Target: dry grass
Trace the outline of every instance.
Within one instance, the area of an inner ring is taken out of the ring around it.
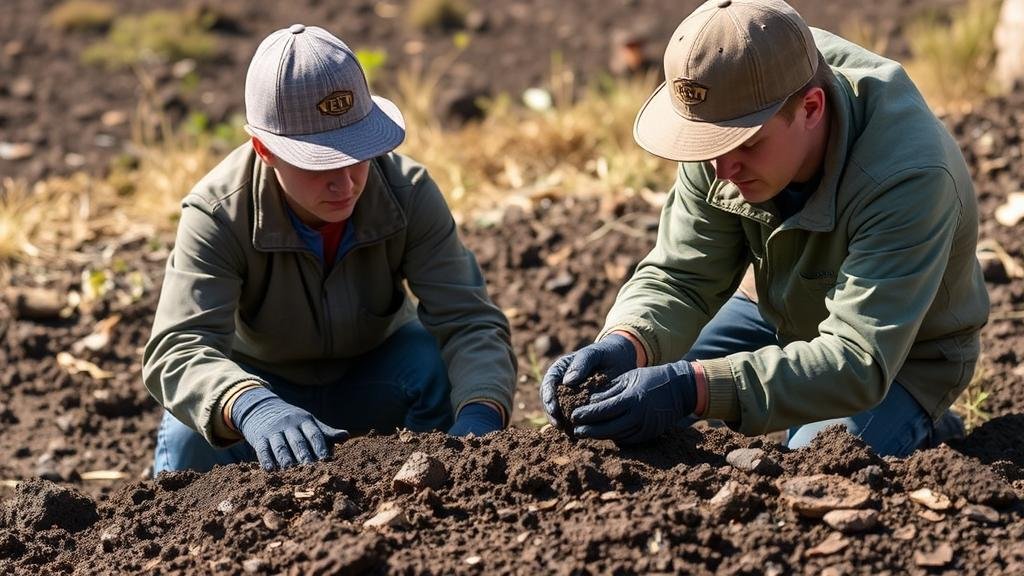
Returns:
[[[405,12],[408,24],[414,29],[423,31],[430,30],[451,30],[463,28],[469,11],[469,6],[466,0],[411,0]]]
[[[992,71],[996,53],[993,36],[1001,4],[1000,0],[969,0],[968,4],[953,10],[949,15],[929,14],[907,27],[907,38],[914,56],[906,63],[906,68],[932,106],[940,110],[969,105],[997,92],[992,81]]]
[[[82,54],[82,59],[86,64],[102,66],[110,69],[125,68],[154,59],[172,61],[188,58],[199,60],[212,58],[216,54],[217,46],[216,38],[209,30],[216,16],[193,10],[174,11],[168,10],[155,10],[144,14],[121,16],[114,21],[107,35],[106,39],[91,46]]]
[[[62,31],[89,30],[104,30],[113,22],[116,16],[116,9],[111,3],[92,0],[69,0],[58,5],[49,11],[46,16],[46,20],[56,29]]]
[[[51,257],[60,251],[76,249],[84,242],[95,238],[97,231],[108,221],[99,214],[111,214],[117,210],[115,202],[106,183],[82,174],[64,178],[53,178],[30,185],[24,181],[7,178],[0,182],[0,263],[36,257]]]
[[[441,79],[452,60],[436,60],[429,66],[399,74],[395,99],[406,116],[409,127],[407,138],[400,151],[423,163],[442,187],[455,211],[467,214],[523,199],[564,195],[607,195],[628,194],[648,188],[663,189],[671,183],[675,165],[647,154],[632,141],[632,124],[637,111],[655,85],[653,79],[616,80],[586,88],[574,99],[575,83],[572,73],[555,59],[549,87],[553,103],[549,110],[531,110],[504,96],[485,103],[485,119],[450,132],[443,129],[432,108]]]
[[[991,413],[987,409],[987,401],[990,395],[988,390],[989,378],[986,360],[983,356],[979,361],[974,375],[966,388],[951,408],[963,417],[965,427],[968,432],[988,421],[991,417]]]

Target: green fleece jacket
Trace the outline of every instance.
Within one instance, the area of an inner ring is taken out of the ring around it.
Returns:
[[[830,111],[830,138],[820,182],[802,209],[782,222],[773,202],[748,204],[730,182],[717,180],[711,163],[681,163],[676,183],[662,212],[657,244],[619,293],[601,335],[617,329],[629,332],[641,342],[651,365],[683,358],[702,328],[735,291],[748,265],[754,268],[760,311],[777,329],[780,345],[704,361],[710,401],[704,416],[726,420],[746,434],[758,434],[825,419],[853,415],[880,403],[894,380],[900,382],[934,419],[950,406],[972,377],[979,352],[979,331],[988,318],[989,300],[975,252],[978,232],[977,202],[966,164],[955,141],[931,111],[901,66],[827,32],[812,30],[818,47],[835,76],[826,90]]]
[[[417,317],[438,342],[450,376],[453,411],[476,400],[491,400],[511,414],[516,368],[507,319],[488,297],[483,276],[471,252],[459,241],[456,225],[439,189],[422,167],[397,153],[373,159],[365,190],[356,205],[349,225],[354,226],[354,246],[325,274],[321,262],[297,234],[288,216],[278,181],[246,142],[216,167],[185,197],[175,245],[170,257],[150,339],[145,349],[143,367],[144,382],[153,396],[182,422],[200,432],[212,445],[223,446],[240,438],[222,422],[222,403],[238,388],[262,381],[242,369],[239,363],[272,373],[298,385],[321,386],[340,382],[356,357],[377,347],[397,329]],[[405,285],[419,301],[414,303]]]

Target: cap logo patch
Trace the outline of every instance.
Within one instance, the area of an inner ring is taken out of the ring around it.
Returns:
[[[678,78],[673,81],[674,87],[679,98],[683,103],[689,106],[693,106],[704,102],[707,96],[708,88],[692,80],[684,78]]]
[[[324,98],[317,104],[317,108],[322,115],[331,116],[339,116],[347,112],[352,108],[354,100],[353,92],[347,91],[337,91],[333,92]]]

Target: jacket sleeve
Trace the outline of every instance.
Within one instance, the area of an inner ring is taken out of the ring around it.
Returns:
[[[847,231],[850,249],[837,275],[837,285],[826,297],[827,316],[819,325],[819,335],[812,339],[703,362],[711,391],[732,389],[737,393],[740,432],[758,434],[815,421],[852,415],[879,404],[905,361],[922,322],[942,284],[946,266],[962,210],[952,176],[941,167],[902,172],[878,184],[849,209],[858,211]],[[729,410],[724,404],[709,406],[709,416]]]
[[[635,336],[644,347],[650,365],[680,360],[694,343],[700,331],[737,288],[748,261],[745,237],[739,217],[712,206],[706,201],[713,179],[706,164],[680,164],[676,181],[662,210],[656,244],[650,253],[641,261],[633,275],[621,289],[608,315],[598,339],[614,330],[623,330]]]
[[[224,424],[220,411],[221,401],[234,390],[251,382],[266,383],[246,372],[229,357],[235,330],[235,320],[245,267],[244,254],[236,239],[217,218],[214,210],[195,197],[189,197],[184,203],[174,248],[169,258],[150,339],[145,349],[143,361],[143,378],[150,393],[180,421],[199,432],[213,446],[225,446],[241,438]]]
[[[424,326],[438,340],[451,382],[451,401],[456,415],[466,403],[488,399],[503,408],[506,420],[511,415],[516,373],[516,361],[511,345],[508,321],[499,308],[489,298],[483,276],[474,256],[460,241],[453,217],[439,189],[429,175],[422,171],[414,178],[406,246],[402,266],[412,292],[418,300],[418,315]]]

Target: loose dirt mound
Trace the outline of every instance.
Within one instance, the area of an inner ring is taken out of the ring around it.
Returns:
[[[628,573],[643,572],[744,574],[916,572],[932,567],[963,574],[1010,573],[1024,559],[1018,546],[991,546],[993,542],[1015,543],[1021,534],[1021,506],[1007,484],[995,478],[972,485],[930,476],[939,469],[975,474],[981,466],[950,449],[932,450],[901,465],[887,466],[842,431],[831,430],[820,446],[793,452],[716,427],[674,431],[664,441],[625,451],[608,442],[570,440],[557,431],[510,430],[480,439],[408,434],[357,438],[337,448],[330,462],[266,474],[253,465],[218,468],[209,474],[177,473],[127,485],[101,509],[102,519],[78,517],[92,526],[73,535],[58,527],[38,533],[21,526],[0,529],[0,569],[20,571],[106,566],[125,572],[257,574],[458,573],[516,574]],[[412,493],[392,480],[415,451],[436,461],[443,471],[439,483]],[[757,452],[780,467],[769,473],[727,463],[723,445]],[[933,509],[909,496],[909,491],[925,487],[946,504]],[[858,469],[846,478],[811,471],[849,471],[853,464],[841,445],[857,451]],[[62,490],[45,481],[35,481],[27,492]],[[37,502],[20,489],[14,506]],[[44,561],[56,541],[64,543],[56,557]],[[838,506],[857,508],[828,516]],[[853,514],[870,522],[845,522]]]
[[[0,309],[0,480],[25,480],[0,485],[0,574],[101,573],[353,574],[358,573],[632,573],[846,574],[861,573],[1024,573],[1024,447],[1024,372],[1021,367],[1024,284],[1000,258],[984,259],[994,315],[984,330],[979,390],[988,394],[971,418],[992,417],[963,441],[902,460],[882,459],[844,431],[828,430],[805,450],[791,452],[766,438],[746,438],[703,424],[631,450],[528,427],[542,421],[536,381],[554,358],[593,340],[618,288],[653,244],[659,210],[636,197],[613,203],[566,198],[508,211],[496,226],[463,228],[465,241],[477,254],[495,300],[509,316],[521,375],[513,420],[520,428],[478,439],[392,434],[355,439],[338,448],[329,463],[267,474],[250,465],[221,468],[207,475],[177,474],[148,479],[159,409],[141,386],[140,351],[148,335],[170,238],[99,238],[48,263],[16,265]],[[94,146],[102,134],[123,142],[128,125],[102,126],[98,118],[105,109],[132,110],[138,98],[131,77],[80,73],[74,58],[89,38],[47,33],[36,27],[43,4],[18,0],[1,20],[4,42],[0,58],[0,124],[7,140],[35,142],[37,154],[26,161],[0,161],[0,172],[29,177],[68,170],[67,153],[82,153],[91,166],[119,149]],[[560,22],[578,22],[567,63],[607,59],[607,24],[644,16],[657,22],[647,29],[658,44],[688,8],[645,0],[621,4],[500,2],[488,37],[480,37],[465,56],[469,70],[494,71],[493,85],[520,91],[547,72],[546,31]],[[992,217],[1011,193],[1024,189],[1024,97],[991,100],[968,114],[946,119],[969,160],[982,208],[981,238],[1021,262],[1024,238]],[[215,122],[227,118],[254,38],[294,20],[323,21],[346,37],[387,46],[400,55],[406,40],[395,25],[367,27],[371,2],[356,2],[358,19],[320,2],[283,4],[246,3],[221,62],[199,65],[204,81],[194,96],[217,95],[203,107]],[[853,3],[802,3],[813,23],[834,27]],[[912,10],[916,3],[894,1],[856,7],[870,19]],[[393,479],[413,453],[428,472],[396,483]],[[177,82],[168,69],[156,74],[160,91]],[[510,65],[488,66],[497,52],[517,59]],[[32,79],[36,90],[13,89],[16,78]],[[173,90],[165,99],[168,112],[182,107]],[[439,54],[445,47],[428,42],[426,53]],[[843,498],[848,509],[825,511]]]

